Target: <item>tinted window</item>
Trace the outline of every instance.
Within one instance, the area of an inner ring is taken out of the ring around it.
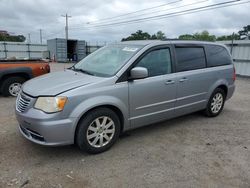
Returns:
[[[208,62],[208,67],[218,66],[223,65],[231,64],[231,58],[228,51],[223,47],[222,46],[214,45],[207,45],[206,47]]]
[[[176,48],[177,62],[177,71],[185,71],[204,68],[206,67],[206,62],[204,50],[202,47],[178,47]]]
[[[142,58],[136,66],[139,67],[144,67],[148,69],[149,76],[155,76],[162,75],[166,74],[171,73],[171,61],[170,50],[167,48],[163,49],[161,49],[152,51]]]

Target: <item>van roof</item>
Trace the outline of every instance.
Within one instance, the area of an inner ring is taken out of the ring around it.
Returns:
[[[127,41],[121,42],[122,44],[139,45],[144,45],[144,46],[152,44],[151,45],[170,44],[204,44],[202,45],[206,44],[221,45],[221,44],[214,42],[200,41],[184,40],[135,40],[133,41]]]

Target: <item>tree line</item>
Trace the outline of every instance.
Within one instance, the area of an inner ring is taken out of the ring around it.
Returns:
[[[0,41],[4,41],[8,42],[6,41],[11,42],[23,42],[27,39],[22,35],[11,35],[4,33],[0,33]]]
[[[239,33],[234,33],[231,35],[225,35],[217,37],[215,35],[211,35],[208,31],[205,30],[201,32],[198,32],[194,34],[187,34],[181,35],[177,38],[173,38],[175,39],[184,40],[191,40],[210,41],[216,41],[233,40],[237,40],[250,39],[250,25],[243,27],[243,29],[239,31],[237,32]],[[161,31],[159,31],[155,34],[151,35],[148,33],[141,30],[139,30],[127,37],[122,39],[122,41],[137,40],[163,40],[167,39],[166,34]]]
[[[205,30],[201,32],[198,32],[194,34],[184,34],[174,39],[187,40],[192,40],[211,41],[218,41],[231,40],[235,40],[250,39],[250,25],[249,25],[242,27],[242,30],[238,31],[238,32],[231,35],[225,35],[217,37],[215,35],[211,35],[208,31]],[[152,35],[146,32],[141,31],[143,30],[139,30],[125,38],[122,38],[122,41],[137,40],[163,40],[168,39],[166,36],[162,31],[158,31],[158,32]],[[27,39],[22,35],[12,35],[1,33],[0,34],[0,41],[22,42],[23,42]]]

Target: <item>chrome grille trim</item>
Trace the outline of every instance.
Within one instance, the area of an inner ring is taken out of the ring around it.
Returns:
[[[31,101],[32,100],[27,97],[22,93],[21,92],[18,96],[16,104],[16,110],[19,112],[25,112],[25,111],[29,105]]]

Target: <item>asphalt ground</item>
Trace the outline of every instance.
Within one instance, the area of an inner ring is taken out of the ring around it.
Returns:
[[[233,98],[226,102],[223,112],[217,118],[207,118],[200,113],[196,113],[131,131],[121,137],[118,141],[109,151],[96,155],[90,155],[82,152],[75,146],[51,147],[45,147],[34,144],[22,137],[18,130],[18,125],[14,114],[15,98],[10,97],[6,98],[0,96],[0,187],[46,187],[112,187],[116,188],[129,187],[198,187],[227,188],[234,187],[246,188],[250,187],[250,79],[244,78],[237,78],[236,83],[237,87]],[[62,70],[71,65],[54,63],[51,67],[52,72]]]

